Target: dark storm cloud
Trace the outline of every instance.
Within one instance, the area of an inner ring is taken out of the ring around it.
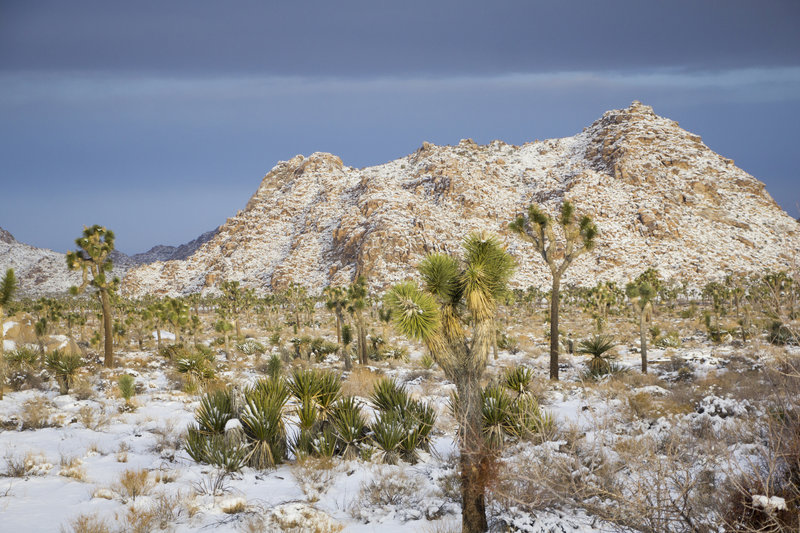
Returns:
[[[145,71],[176,74],[193,72],[262,73],[282,75],[446,75],[470,73],[488,74],[561,70],[593,70],[655,68],[717,69],[798,65],[800,6],[798,1],[689,0],[679,1],[610,0],[564,1],[406,1],[398,2],[356,1],[273,2],[255,1],[69,1],[36,2],[7,0],[0,5],[0,69],[7,70]]]

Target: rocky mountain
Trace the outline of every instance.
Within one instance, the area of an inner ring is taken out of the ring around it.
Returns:
[[[592,215],[600,231],[595,253],[584,255],[567,272],[564,282],[593,285],[599,280],[628,281],[648,267],[656,267],[665,278],[684,279],[698,284],[730,273],[790,268],[800,257],[800,226],[772,200],[762,183],[707,147],[699,136],[681,129],[676,122],[656,115],[651,108],[636,101],[626,109],[609,111],[584,131],[572,137],[537,141],[514,147],[498,140],[482,147],[467,139],[454,146],[436,146],[425,142],[415,153],[382,165],[360,169],[345,166],[337,156],[324,153],[297,156],[272,168],[244,209],[229,219],[210,240],[185,260],[156,262],[130,270],[123,283],[127,294],[179,294],[214,290],[222,280],[236,280],[262,291],[296,281],[317,292],[330,283],[346,283],[362,272],[376,288],[414,276],[415,266],[429,251],[459,252],[462,238],[473,230],[488,230],[501,235],[519,263],[512,282],[516,287],[548,286],[548,271],[531,246],[507,231],[507,223],[533,201],[554,215],[565,198],[572,200],[580,212]]]
[[[19,281],[19,293],[24,296],[38,296],[62,293],[68,290],[70,286],[81,283],[81,272],[68,272],[66,265],[65,254],[24,244],[16,240],[11,233],[0,227],[0,272],[4,273],[7,268],[13,268]],[[116,250],[111,255],[114,266],[113,273],[122,279],[128,270],[134,267],[156,261],[178,260],[187,258],[203,244],[212,238],[216,230],[204,233],[196,239],[180,246],[155,246],[146,252],[129,256]]]

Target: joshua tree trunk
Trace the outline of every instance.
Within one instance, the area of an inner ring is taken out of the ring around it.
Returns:
[[[558,381],[559,377],[559,317],[560,295],[560,276],[554,273],[552,283],[550,314],[550,374],[549,376],[551,380]]]
[[[113,336],[111,320],[111,308],[107,292],[104,288],[99,291],[102,309],[104,332],[104,366],[108,368],[112,367],[114,363],[113,348]]]
[[[498,334],[496,324],[493,324],[493,334],[492,336],[493,340],[492,344],[493,356],[494,360],[498,360]]]
[[[364,324],[363,313],[360,309],[356,315],[356,320],[358,340],[358,357],[361,365],[367,365],[367,351],[365,326]]]
[[[344,321],[342,310],[337,307],[335,311],[337,334],[337,343],[341,344],[342,330],[342,325]]]
[[[646,320],[646,311],[642,310],[640,313],[640,344],[642,367],[642,373],[647,375],[647,350],[646,329],[645,324]]]
[[[460,457],[462,508],[462,532],[469,533],[482,533],[488,530],[485,508],[485,492],[487,481],[487,455],[484,446],[482,431],[482,401],[480,385],[475,375],[469,376],[461,376],[456,384],[458,393],[462,435],[460,445]]]

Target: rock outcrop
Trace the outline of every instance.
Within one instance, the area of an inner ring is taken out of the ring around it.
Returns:
[[[360,169],[349,167],[333,154],[317,153],[281,162],[270,171],[244,209],[226,221],[212,238],[185,260],[156,262],[129,270],[123,284],[126,294],[182,294],[212,291],[224,280],[237,280],[262,292],[295,281],[318,293],[325,285],[349,283],[357,274],[365,274],[375,288],[414,276],[415,265],[430,251],[460,252],[461,239],[471,231],[488,230],[502,235],[519,264],[512,282],[516,287],[547,286],[548,272],[532,247],[507,231],[507,223],[533,201],[554,215],[565,198],[573,201],[580,211],[592,216],[600,231],[596,252],[582,256],[568,272],[564,282],[591,285],[602,279],[625,282],[649,267],[656,267],[664,277],[682,279],[698,284],[730,273],[791,268],[800,255],[800,226],[771,199],[763,184],[703,144],[701,138],[680,128],[676,122],[657,116],[650,107],[635,101],[628,109],[609,111],[578,135],[512,146],[497,140],[483,147],[467,139],[454,146],[436,146],[425,142],[414,154],[379,166]]]

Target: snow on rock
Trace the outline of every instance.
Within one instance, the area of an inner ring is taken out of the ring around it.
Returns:
[[[759,507],[770,513],[780,510],[788,510],[784,498],[775,496],[769,497],[762,495],[752,495],[752,503],[754,507]]]
[[[185,260],[153,263],[130,270],[122,284],[127,295],[215,292],[222,281],[235,280],[261,291],[283,287],[293,280],[318,293],[325,285],[350,282],[356,272],[365,274],[376,289],[415,276],[415,266],[428,252],[460,252],[463,237],[474,230],[488,230],[502,235],[519,264],[511,285],[546,288],[550,274],[531,246],[507,230],[508,221],[533,201],[554,216],[565,198],[573,200],[579,212],[590,214],[600,230],[595,253],[584,255],[567,271],[564,283],[591,284],[604,280],[624,283],[651,266],[665,277],[685,280],[696,286],[729,273],[786,269],[800,252],[799,224],[772,200],[763,184],[703,144],[700,137],[680,128],[676,122],[656,115],[651,108],[636,101],[626,109],[609,111],[584,131],[572,137],[532,142],[518,147],[497,141],[481,146],[467,139],[454,146],[424,145],[413,154],[382,165],[359,169],[345,166],[337,156],[321,152],[280,162],[267,174],[244,210],[227,220],[210,240]]]

